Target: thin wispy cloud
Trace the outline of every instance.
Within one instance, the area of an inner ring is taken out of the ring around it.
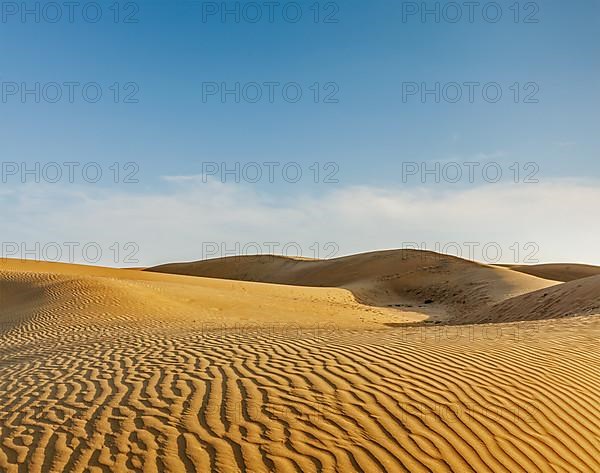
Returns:
[[[207,242],[219,243],[230,249],[251,243],[278,242],[283,246],[294,241],[311,257],[311,246],[335,242],[341,255],[384,248],[419,247],[435,250],[451,244],[496,243],[503,249],[502,262],[513,262],[512,246],[534,243],[538,246],[535,256],[541,261],[575,261],[600,263],[600,249],[597,244],[600,222],[594,218],[600,198],[600,187],[596,181],[562,179],[529,185],[493,184],[461,189],[353,186],[335,188],[319,196],[301,192],[284,196],[267,193],[251,186],[239,186],[213,181],[204,184],[201,176],[172,179],[172,185],[145,194],[92,187],[45,185],[27,185],[5,190],[0,202],[1,212],[11,224],[4,227],[2,242],[25,242],[31,246],[36,242],[99,242],[104,248],[116,243],[135,242],[139,247],[140,264],[154,264],[168,261],[202,259],[202,246]],[[115,264],[108,256],[98,263]],[[482,255],[474,254],[475,259],[482,259]]]

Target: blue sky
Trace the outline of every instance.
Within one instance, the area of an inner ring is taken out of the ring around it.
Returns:
[[[64,17],[57,24],[5,12],[0,27],[2,33],[0,79],[5,93],[10,84],[99,83],[104,97],[97,103],[89,103],[76,94],[74,103],[22,100],[19,93],[1,98],[0,131],[3,162],[97,162],[106,174],[112,163],[138,163],[137,184],[115,184],[108,178],[95,185],[83,182],[37,185],[34,190],[10,176],[0,189],[0,209],[15,222],[6,229],[5,241],[31,241],[73,238],[95,239],[94,230],[36,224],[35,204],[14,205],[42,192],[42,199],[62,208],[65,221],[75,222],[82,216],[68,213],[63,201],[75,193],[84,203],[123,194],[125,201],[143,196],[183,201],[181,181],[197,190],[207,183],[192,180],[203,172],[203,163],[295,162],[309,175],[311,163],[337,163],[336,185],[305,178],[293,185],[285,181],[231,184],[231,192],[250,193],[259,201],[282,207],[288,199],[313,199],[317,203],[361,186],[377,192],[451,193],[453,199],[476,188],[490,193],[490,183],[424,183],[415,178],[403,183],[403,163],[498,162],[506,174],[513,163],[537,163],[538,187],[519,185],[514,194],[560,183],[569,193],[577,184],[593,190],[600,175],[598,119],[600,62],[600,3],[590,0],[570,3],[546,0],[538,3],[518,2],[519,22],[514,22],[514,2],[501,2],[503,17],[496,23],[485,21],[478,6],[472,23],[464,16],[457,23],[412,15],[402,20],[408,2],[376,1],[319,2],[319,22],[314,21],[314,2],[298,2],[304,14],[298,23],[285,22],[281,8],[276,8],[273,23],[267,20],[267,7],[260,1],[264,18],[257,23],[212,15],[203,22],[203,11],[210,2],[191,1],[119,3],[120,21],[115,23],[109,2],[101,2],[104,17],[96,23],[84,22],[82,10],[75,10],[73,24]],[[299,84],[304,96],[298,103],[288,103],[277,93],[273,104],[264,99],[256,103],[223,103],[216,95],[203,100],[203,83],[236,84],[275,82]],[[498,103],[489,103],[476,93],[474,101],[423,103],[418,94],[403,100],[403,84],[498,83],[504,95]],[[235,228],[237,240],[255,238],[252,228],[218,217],[219,208],[200,205],[188,217],[217,221],[200,241],[218,240]],[[376,240],[368,230],[351,242],[340,244],[342,253],[395,245],[396,236]],[[112,237],[120,241],[145,239],[138,231],[115,224]],[[542,253],[545,260],[586,259],[586,255],[551,249]],[[178,243],[175,258],[195,259],[196,240]],[[542,239],[539,228],[511,228],[515,240]],[[579,246],[576,235],[564,234],[564,240],[543,242],[545,248]],[[159,252],[148,242],[143,263],[169,259],[169,251]],[[458,236],[429,227],[423,240],[447,241]],[[341,229],[311,229],[315,241],[323,241]],[[537,103],[524,103],[525,85],[536,89]],[[323,98],[335,88],[337,103],[323,103]],[[541,204],[536,214],[553,215],[552,209]],[[128,92],[135,92],[136,103],[122,103]],[[285,238],[298,233],[290,219]],[[114,103],[114,83],[119,84],[119,103]],[[320,91],[319,104],[314,102],[314,83]],[[122,23],[128,13],[138,22]],[[129,222],[141,219],[138,213],[124,219]],[[242,208],[250,200],[229,203]],[[515,104],[514,83],[521,92]],[[600,252],[589,257],[600,264]],[[467,228],[461,219],[452,227]],[[386,222],[373,223],[383,232]],[[536,23],[523,22],[529,13]],[[405,226],[423,223],[403,220]],[[329,15],[338,22],[322,22]],[[437,2],[423,2],[431,9]]]

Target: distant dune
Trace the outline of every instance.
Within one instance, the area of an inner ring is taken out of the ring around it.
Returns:
[[[417,473],[480,472],[527,473],[600,471],[600,275],[562,284],[504,268],[488,266],[433,253],[385,251],[326,261],[305,261],[274,257],[250,257],[168,265],[145,271],[5,260],[0,261],[0,473],[188,472],[261,473],[284,472],[398,472]]]
[[[585,278],[592,276],[600,275],[600,267],[596,266],[580,264],[540,264],[536,265],[507,265],[508,268],[517,271],[546,279],[564,282]]]
[[[600,275],[581,279],[577,279],[566,283],[543,289],[505,300],[468,317],[465,321],[469,323],[498,323],[525,320],[538,320],[600,313]]]
[[[468,314],[509,298],[556,284],[550,281],[498,267],[481,264],[459,258],[426,251],[406,250],[390,250],[350,256],[329,260],[300,260],[276,256],[249,256],[225,258],[188,263],[169,264],[147,269],[152,272],[290,285],[344,288],[352,292],[359,302],[376,306],[393,307],[425,314],[433,320],[461,323]]]
[[[71,319],[71,309],[82,312],[75,318],[99,316],[98,323],[119,324],[126,318],[141,317],[136,323],[144,323],[158,317],[176,324],[208,323],[270,323],[275,310],[277,321],[302,326],[312,326],[317,323],[332,323],[339,327],[366,328],[378,327],[383,323],[397,321],[416,321],[420,317],[400,316],[397,311],[360,305],[348,291],[336,288],[308,288],[202,278],[188,278],[138,271],[52,263],[9,261],[0,264],[0,287],[3,303],[3,318],[5,325],[36,319],[39,323],[42,319],[31,314],[50,313]]]

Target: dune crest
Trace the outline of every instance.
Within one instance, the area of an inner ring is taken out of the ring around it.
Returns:
[[[157,266],[146,270],[152,272],[302,286],[337,287],[350,290],[359,302],[380,307],[393,307],[399,310],[415,311],[434,321],[454,323],[461,323],[474,312],[509,298],[554,285],[557,281],[550,281],[499,267],[481,264],[456,257],[426,251],[410,250],[390,250],[356,255],[328,260],[300,260],[276,256],[245,256]]]
[[[509,269],[549,280],[553,280],[563,282],[567,282],[588,277],[600,275],[600,267],[591,265],[577,264],[554,263],[552,264],[524,265],[506,265]]]
[[[582,279],[576,279],[565,283],[524,294],[513,298],[508,299],[476,313],[465,319],[465,323],[500,323],[521,320],[533,320],[550,319],[595,314],[600,314],[600,276],[594,276]]]

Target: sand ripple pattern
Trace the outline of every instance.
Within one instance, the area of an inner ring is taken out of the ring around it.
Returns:
[[[0,330],[0,471],[9,473],[66,472],[412,472],[600,472],[600,361],[598,316],[487,326],[391,328],[371,331],[345,330],[324,334],[281,334],[265,331],[206,330],[185,321],[144,312],[144,300],[129,300],[128,311],[116,310],[128,295],[107,283],[105,295],[91,282],[67,283],[59,278],[46,278],[32,289],[45,303],[36,309],[26,305],[33,292],[21,293],[12,303],[24,316],[19,324],[14,313],[5,316],[13,322]]]

